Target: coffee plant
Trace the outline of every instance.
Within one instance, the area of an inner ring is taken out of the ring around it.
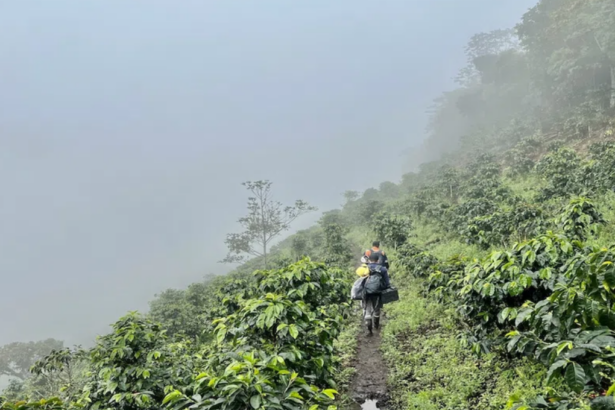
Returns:
[[[377,238],[387,244],[395,248],[404,243],[408,239],[413,224],[409,218],[402,216],[394,216],[386,212],[382,212],[375,215],[373,219],[372,226]]]
[[[334,342],[351,310],[349,301],[350,285],[345,272],[305,258],[281,269],[255,272],[253,281],[230,280],[215,291],[213,298],[220,306],[213,311],[221,315],[202,331],[212,337],[193,339],[179,332],[169,336],[164,327],[147,317],[132,312],[114,324],[112,333],[99,338],[95,347],[88,351],[86,378],[83,388],[68,398],[37,401],[0,401],[0,409],[7,410],[121,409],[183,408],[200,409],[312,409],[332,408],[337,391],[334,378],[337,363]],[[36,370],[42,372],[54,371],[70,362],[70,352],[56,352],[38,364]],[[210,298],[204,295],[204,302],[191,301],[196,305],[207,305]]]
[[[547,381],[560,380],[575,392],[608,390],[615,391],[615,332],[614,296],[615,282],[615,247],[603,248],[585,246],[582,241],[592,234],[603,220],[593,203],[585,198],[574,198],[557,218],[561,233],[549,232],[516,244],[506,251],[494,251],[484,260],[473,263],[458,257],[443,264],[430,257],[426,262],[423,253],[409,245],[401,248],[400,257],[409,268],[415,271],[430,272],[427,287],[438,299],[454,304],[468,331],[461,339],[478,354],[501,348],[513,354],[530,356],[544,363],[549,369]]]
[[[606,222],[603,218],[602,214],[598,211],[592,202],[586,198],[581,197],[571,200],[568,206],[563,211],[558,219],[558,222],[562,230],[568,237],[582,241],[586,240],[589,234],[596,234],[600,226]]]
[[[557,197],[563,197],[582,194],[583,189],[583,185],[581,181],[581,160],[578,156],[575,151],[567,147],[561,147],[543,157],[536,166],[537,173],[543,178],[547,185],[542,189],[540,197],[541,200]]]
[[[345,238],[346,228],[342,225],[336,223],[322,224],[322,228],[324,235],[324,249],[319,249],[320,257],[327,263],[332,266],[340,267],[347,267],[352,259],[352,248],[350,242]]]
[[[535,165],[535,162],[532,157],[541,144],[539,139],[535,137],[528,137],[523,139],[516,144],[515,147],[508,151],[507,156],[507,162],[510,168],[510,172],[512,176],[525,175],[532,171]]]

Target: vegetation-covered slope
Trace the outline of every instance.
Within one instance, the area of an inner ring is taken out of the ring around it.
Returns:
[[[336,356],[333,344],[349,314],[347,278],[343,271],[304,259],[281,270],[259,271],[252,282],[231,281],[211,296],[211,305],[220,309],[206,310],[212,320],[203,319],[211,328],[206,327],[195,337],[186,336],[181,330],[170,335],[164,327],[148,318],[132,313],[121,319],[114,325],[112,333],[99,339],[95,347],[83,356],[67,351],[64,357],[55,361],[51,355],[37,366],[35,371],[50,375],[65,372],[69,363],[87,361],[87,371],[74,383],[81,383],[80,389],[73,389],[70,381],[60,393],[61,399],[35,403],[3,402],[2,408],[13,409],[28,407],[59,408],[157,408],[167,405],[173,408],[245,408],[248,404],[255,408],[300,408],[331,404],[336,393],[334,377]],[[200,339],[201,334],[214,337]]]
[[[387,307],[382,349],[389,368],[390,406],[401,409],[556,409],[615,408],[610,396],[615,382],[615,209],[615,3],[611,0],[541,0],[523,16],[517,28],[475,35],[467,46],[468,66],[460,71],[459,88],[443,94],[434,105],[426,144],[416,155],[423,163],[416,172],[405,174],[399,184],[387,182],[361,193],[347,191],[343,208],[325,213],[316,226],[282,241],[268,253],[271,270],[255,272],[262,260],[254,259],[227,276],[179,290],[166,290],[153,301],[148,316],[131,314],[116,322],[113,333],[100,338],[92,350],[57,350],[31,368],[35,376],[14,382],[4,393],[1,409],[52,408],[171,408],[175,409],[324,408],[334,404],[335,390],[344,389],[352,372],[350,312],[348,297],[353,256],[375,238],[380,239],[392,262],[392,282],[401,288],[402,301]]]

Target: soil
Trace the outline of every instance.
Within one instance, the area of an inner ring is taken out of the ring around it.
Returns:
[[[382,329],[386,324],[386,317],[381,312],[380,326],[380,330],[373,330],[373,334],[370,335],[361,319],[362,328],[357,337],[357,354],[354,365],[356,371],[350,387],[350,395],[356,403],[362,404],[368,400],[377,401],[377,405],[380,410],[383,410],[388,398],[386,381],[388,373],[382,354],[380,350],[381,344],[381,333]]]

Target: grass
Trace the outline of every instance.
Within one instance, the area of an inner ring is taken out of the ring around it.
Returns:
[[[418,220],[413,220],[413,227],[412,232],[413,236],[410,240],[418,245],[422,245],[439,240],[443,240],[443,234],[439,228],[435,224],[426,222],[420,219]]]
[[[446,307],[425,296],[419,291],[422,283],[418,280],[413,279],[401,289],[399,302],[386,306],[387,324],[383,332],[383,353],[390,370],[389,383],[392,409],[451,410],[488,410],[503,409],[512,395],[521,398],[534,397],[542,391],[541,383],[546,372],[544,367],[526,360],[511,360],[494,353],[479,358],[461,345],[457,338],[458,329],[455,313]]]
[[[598,235],[594,238],[590,238],[587,242],[588,245],[608,246],[615,243],[615,192],[608,192],[608,193],[593,201],[597,208],[603,215],[604,219],[606,220],[606,224],[600,228]]]
[[[383,355],[389,369],[388,385],[391,398],[389,405],[391,409],[452,410],[491,410],[508,408],[511,398],[520,401],[533,398],[559,387],[545,385],[546,367],[528,358],[512,358],[503,352],[495,352],[479,357],[460,344],[458,338],[460,328],[456,314],[448,305],[439,303],[422,292],[422,281],[417,279],[404,279],[410,276],[399,271],[396,252],[385,247],[392,264],[392,281],[400,290],[400,301],[386,306],[387,324],[383,331]],[[437,225],[414,219],[413,236],[410,241],[439,259],[445,261],[456,254],[480,260],[490,252],[468,244],[440,229]],[[588,244],[606,246],[615,242],[615,192],[592,200],[607,221],[596,237],[589,239]],[[515,194],[530,200],[542,183],[535,175],[522,179],[509,179],[504,182]],[[354,242],[368,245],[372,238],[366,229],[354,229],[350,235]],[[339,376],[351,380],[353,368],[347,365]],[[558,200],[546,204],[549,213],[560,207]],[[349,343],[353,355],[356,348],[356,339],[341,343]],[[348,335],[359,330],[348,328]]]
[[[432,223],[418,222],[413,229],[414,236],[409,240],[418,246],[427,250],[434,256],[441,260],[446,260],[456,255],[463,255],[470,258],[481,258],[487,255],[489,252],[481,249],[474,245],[467,244],[443,231],[440,227]]]
[[[523,176],[507,177],[503,179],[503,185],[506,186],[512,190],[514,194],[530,202],[534,202],[535,197],[541,188],[545,185],[545,181],[537,175],[533,173],[528,174]]]
[[[483,250],[473,245],[466,244],[458,240],[449,240],[451,241],[441,242],[428,249],[431,254],[441,260],[446,260],[456,255],[462,255],[466,257],[474,259],[474,258],[479,259],[485,257],[490,251]]]

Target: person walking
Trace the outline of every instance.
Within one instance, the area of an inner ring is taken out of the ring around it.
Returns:
[[[369,259],[372,254],[374,254],[378,256],[378,263],[383,266],[387,269],[389,269],[389,266],[388,259],[384,251],[380,249],[380,242],[375,240],[372,244],[372,248],[368,250],[365,251],[364,256],[365,256]]]
[[[365,289],[364,298],[362,302],[363,310],[363,315],[365,323],[370,334],[372,334],[372,328],[379,329],[380,323],[380,313],[382,305],[381,292],[390,287],[390,281],[387,268],[379,263],[381,255],[377,253],[371,253],[368,259],[368,278],[365,285]]]

